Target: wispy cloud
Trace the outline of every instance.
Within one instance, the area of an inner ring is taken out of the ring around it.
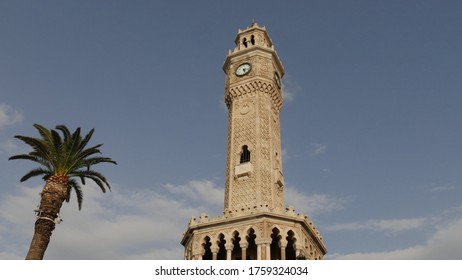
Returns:
[[[2,142],[0,142],[0,154],[4,153],[6,154],[10,154],[14,151],[18,149],[18,145],[14,142],[13,141],[12,139],[9,139]]]
[[[453,184],[449,184],[441,185],[432,184],[430,188],[430,192],[442,192],[455,190],[456,188]]]
[[[356,222],[344,223],[336,224],[324,227],[325,230],[332,231],[349,231],[370,230],[379,232],[392,233],[396,233],[398,232],[412,230],[420,228],[425,225],[427,219],[421,218],[412,218],[408,219],[388,219],[374,220],[370,220],[363,222]]]
[[[218,186],[212,181],[207,180],[203,181],[197,181],[193,180],[181,185],[175,185],[169,184],[163,185],[163,188],[167,190],[170,193],[183,198],[187,200],[193,200],[202,204],[205,202],[209,205],[223,205],[223,196],[224,190]]]
[[[325,153],[327,149],[327,145],[322,143],[311,143],[311,153],[315,155],[320,155]]]
[[[283,148],[282,151],[282,155],[281,155],[283,162],[287,162],[290,158],[291,157],[289,153],[287,148]]]
[[[432,259],[455,259],[459,260],[462,259],[462,242],[460,242],[460,238],[462,235],[462,217],[457,220],[449,223],[445,226],[441,227],[430,237],[423,244],[406,248],[390,251],[363,253],[356,253],[341,255],[342,254],[332,255],[332,258],[339,259],[355,259],[360,260],[371,259],[375,260],[398,259],[409,259],[413,260]]]
[[[284,101],[290,102],[294,101],[294,100],[296,96],[302,89],[300,85],[292,78],[292,76],[286,73],[284,77],[282,87],[283,97]]]
[[[303,192],[294,187],[289,185],[285,187],[284,194],[285,192],[285,200],[287,205],[294,205],[296,212],[301,212],[310,216],[314,216],[324,214],[326,214],[343,209],[347,201],[347,198],[334,197],[324,194],[312,194],[310,195]]]
[[[9,105],[4,103],[0,103],[0,129],[2,129],[7,126],[20,122],[23,120],[23,115],[20,111],[13,108]]]

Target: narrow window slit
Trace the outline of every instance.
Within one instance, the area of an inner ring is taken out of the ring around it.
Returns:
[[[247,145],[245,145],[242,147],[242,151],[240,157],[240,163],[243,163],[250,162],[250,151],[248,149]]]

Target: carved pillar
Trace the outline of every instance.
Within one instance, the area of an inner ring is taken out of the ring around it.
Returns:
[[[248,242],[244,241],[242,243],[242,240],[239,244],[241,248],[242,254],[242,260],[246,260],[247,259],[246,252],[246,251],[248,247]]]
[[[256,242],[257,244],[257,254],[258,260],[270,260],[270,249],[271,239],[269,238],[262,238]]]
[[[204,253],[205,255],[205,250],[202,246],[201,248],[195,248],[195,249],[192,253],[192,259],[197,260],[202,260],[203,258]]]
[[[286,260],[286,247],[288,242],[286,241],[288,240],[282,239],[281,239],[278,244],[280,248],[281,252],[281,260]]]
[[[271,258],[271,248],[270,243],[271,245],[271,239],[269,238],[262,238],[263,245],[264,251],[265,252],[263,257],[262,259],[266,260],[270,260]]]
[[[232,255],[232,251],[234,246],[233,244],[229,244],[225,246],[227,255],[227,259],[226,257],[227,260],[231,260]]]
[[[219,247],[217,246],[215,246],[211,248],[212,255],[212,259],[215,260],[217,260],[217,256],[219,251]]]
[[[261,260],[262,258],[261,253],[262,255],[262,247],[261,249],[262,244],[261,243],[257,243],[257,260]]]
[[[266,249],[266,254],[265,259],[267,260],[271,260],[271,248],[270,243],[266,243],[265,245]]]

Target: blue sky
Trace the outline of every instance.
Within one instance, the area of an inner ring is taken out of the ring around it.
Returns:
[[[19,178],[35,166],[27,162],[6,160],[12,155],[29,151],[27,147],[12,137],[19,135],[38,136],[32,125],[37,122],[50,128],[62,123],[74,130],[78,125],[85,131],[96,128],[92,143],[104,143],[101,151],[119,164],[96,167],[110,179],[114,191],[104,194],[91,184],[85,187],[83,209],[79,213],[75,199],[62,208],[63,223],[56,227],[45,259],[181,259],[183,248],[179,243],[190,217],[205,212],[210,216],[219,216],[223,208],[227,113],[224,103],[224,74],[221,68],[229,49],[233,49],[237,30],[249,26],[253,19],[266,27],[286,70],[284,78],[284,107],[281,114],[281,128],[286,204],[311,217],[323,235],[331,259],[462,259],[462,209],[462,38],[460,34],[462,7],[461,1],[292,1],[282,4],[277,1],[0,1],[0,218],[0,259],[20,259],[25,257],[33,232],[34,210],[39,201],[38,194],[44,183],[37,178],[20,184]]]

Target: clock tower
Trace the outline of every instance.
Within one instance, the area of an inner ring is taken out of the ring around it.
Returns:
[[[191,259],[322,259],[326,252],[321,235],[316,229],[312,221],[305,215],[296,213],[292,207],[284,208],[284,179],[282,169],[280,130],[280,113],[283,101],[281,79],[284,75],[284,69],[265,28],[254,23],[244,30],[239,30],[235,40],[236,47],[228,53],[223,66],[225,74],[225,102],[228,108],[228,130],[226,162],[224,206],[223,216],[211,218],[202,213],[199,219],[192,218],[181,242],[185,249],[184,259]]]

